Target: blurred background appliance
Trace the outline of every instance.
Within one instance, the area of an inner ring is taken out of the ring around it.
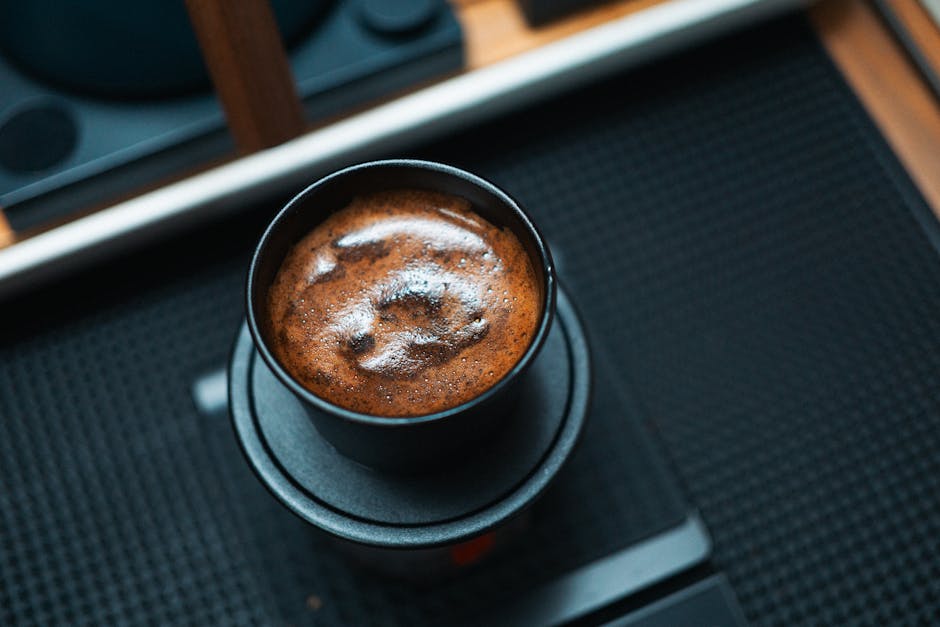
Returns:
[[[233,146],[224,129],[224,118],[210,85],[184,3],[158,0],[77,2],[0,0],[0,165],[0,201],[14,230],[28,229],[71,214],[76,208],[124,194],[232,152]],[[319,120],[463,67],[462,31],[449,4],[443,0],[275,0],[271,4],[289,52],[292,70],[310,120]]]

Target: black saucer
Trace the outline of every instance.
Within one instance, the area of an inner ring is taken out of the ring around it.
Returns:
[[[337,536],[371,545],[391,547],[426,547],[447,544],[482,533],[525,508],[542,492],[567,459],[582,430],[587,410],[591,378],[587,346],[581,325],[565,294],[559,289],[556,320],[544,346],[522,383],[518,407],[520,412],[490,444],[449,469],[421,475],[398,475],[378,472],[341,455],[317,433],[304,406],[275,377],[256,353],[246,326],[240,332],[230,365],[229,394],[236,435],[251,465],[267,488],[285,505],[305,520]]]

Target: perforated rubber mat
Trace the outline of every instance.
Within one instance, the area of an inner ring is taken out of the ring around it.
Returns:
[[[727,572],[748,617],[756,625],[938,623],[940,614],[940,262],[924,231],[937,228],[925,206],[801,19],[790,19],[627,75],[416,152],[473,169],[504,186],[530,208],[557,252],[561,275],[586,318],[601,374],[593,449],[586,445],[565,479],[585,487],[567,515],[490,569],[422,593],[348,573],[345,564],[261,489],[238,454],[227,424],[198,416],[187,393],[194,376],[224,362],[241,314],[241,291],[248,250],[272,209],[261,207],[230,223],[134,255],[3,307],[0,376],[0,623],[383,624],[446,623],[451,608],[498,603],[499,585],[539,578],[665,524],[682,507],[673,494],[659,494],[616,451],[618,437],[629,435],[632,423],[614,420],[623,398],[636,398],[647,428],[660,434],[693,504],[700,507],[716,543],[714,564]]]

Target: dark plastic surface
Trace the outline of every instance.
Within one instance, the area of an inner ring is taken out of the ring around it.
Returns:
[[[509,421],[516,401],[518,382],[541,349],[551,327],[555,308],[556,281],[551,255],[539,231],[518,203],[499,188],[471,173],[440,163],[412,160],[387,160],[361,164],[335,172],[317,181],[295,197],[277,215],[261,237],[249,268],[246,301],[248,327],[259,353],[274,375],[303,403],[320,433],[343,454],[371,467],[395,471],[428,472],[432,467],[457,460]],[[542,302],[542,312],[530,345],[507,374],[493,386],[469,402],[438,412],[404,419],[367,415],[343,408],[317,396],[297,381],[275,358],[269,346],[272,327],[266,318],[268,291],[290,248],[331,214],[348,205],[357,194],[395,188],[430,189],[468,199],[476,213],[496,226],[508,228],[515,234],[531,260]]]
[[[248,256],[262,229],[283,201],[70,279],[2,308],[0,356],[0,624],[70,624],[441,625],[457,614],[500,605],[535,585],[682,521],[686,507],[648,441],[657,432],[715,539],[714,565],[727,573],[748,619],[754,625],[835,624],[934,624],[940,612],[940,268],[936,221],[802,19],[787,20],[613,80],[441,143],[422,155],[456,162],[493,179],[527,204],[551,244],[567,289],[584,317],[596,364],[595,396],[585,438],[563,474],[533,510],[533,527],[512,552],[459,580],[420,590],[359,574],[261,488],[239,452],[227,420],[201,417],[188,391],[195,378],[226,363],[239,324]]]

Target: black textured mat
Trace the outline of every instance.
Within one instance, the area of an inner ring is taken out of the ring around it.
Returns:
[[[384,624],[446,621],[450,608],[492,604],[501,586],[534,579],[631,539],[613,520],[628,519],[647,531],[676,514],[675,500],[651,490],[616,447],[633,426],[613,419],[624,397],[637,397],[651,429],[658,429],[716,540],[716,565],[727,571],[749,619],[759,625],[937,622],[940,601],[940,262],[917,220],[932,224],[924,205],[801,19],[776,24],[626,76],[437,145],[424,153],[477,171],[503,185],[527,204],[558,252],[560,271],[587,321],[600,375],[594,431],[568,478],[592,490],[554,493],[574,500],[514,555],[471,577],[476,585],[447,584],[420,599],[401,586],[348,575],[343,564],[260,488],[238,455],[227,424],[199,418],[187,393],[194,376],[223,362],[237,326],[246,253],[269,209],[121,261],[5,307],[0,369],[0,623]]]

